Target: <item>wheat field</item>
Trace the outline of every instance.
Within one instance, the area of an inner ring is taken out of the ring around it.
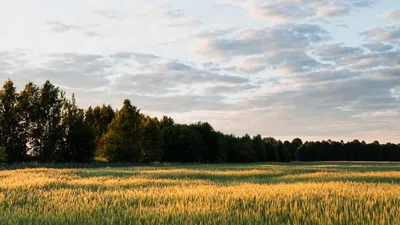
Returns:
[[[400,224],[400,163],[293,163],[287,164],[188,165],[161,165],[150,167],[112,167],[71,169],[48,168],[0,170],[0,224],[39,224],[43,225],[70,224],[100,225],[107,224],[264,224]]]

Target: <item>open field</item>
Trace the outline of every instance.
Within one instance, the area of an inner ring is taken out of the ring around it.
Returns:
[[[326,224],[400,224],[400,163],[293,163],[289,164],[210,165],[163,165],[152,167],[120,167],[69,169],[32,169],[0,170],[0,224],[91,224],[95,225],[106,224]]]

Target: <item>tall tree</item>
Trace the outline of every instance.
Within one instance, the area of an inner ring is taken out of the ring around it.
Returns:
[[[263,142],[261,135],[257,134],[259,135],[254,136],[252,140],[253,142],[253,148],[257,155],[258,161],[264,162],[268,160],[268,156],[267,151]]]
[[[167,116],[163,116],[163,117],[160,122],[160,129],[164,129],[163,128],[175,125],[175,120],[174,122],[173,118]]]
[[[91,106],[85,111],[85,123],[89,126],[93,128],[94,131],[95,129],[95,119],[93,110]]]
[[[75,96],[73,95],[71,100],[65,100],[63,107],[62,120],[63,141],[64,141],[62,146],[59,150],[57,156],[57,160],[65,162],[89,162],[93,160],[96,144],[96,136],[92,127],[85,122],[85,116],[84,111],[76,106]]]
[[[22,123],[21,122],[21,113],[19,108],[17,107],[18,95],[12,81],[8,79],[0,92],[0,146],[2,149],[1,160],[9,163],[23,161],[25,157],[26,151],[26,141]]]
[[[279,139],[278,144],[278,151],[279,157],[281,162],[290,162],[290,143],[289,141],[285,141],[283,144]]]
[[[303,142],[300,138],[296,138],[292,140],[290,147],[290,156],[292,161],[295,161],[296,159],[296,152],[299,147],[303,144]]]
[[[267,151],[268,161],[280,161],[278,149],[278,141],[275,139],[271,137],[269,137],[263,139],[265,146],[265,147]]]
[[[163,143],[162,147],[163,151],[163,161],[170,162],[204,162],[203,153],[206,147],[204,143],[203,139],[199,133],[194,129],[186,125],[174,125],[165,127],[162,131],[163,139]]]
[[[125,100],[121,109],[117,113],[115,117],[109,126],[108,132],[104,134],[100,141],[100,145],[99,150],[101,154],[100,155],[110,161],[117,162],[136,162],[136,163],[140,161],[141,151],[142,147],[141,144],[143,133],[143,129],[141,121],[142,120],[142,116],[139,110],[134,106],[133,107],[129,100]]]
[[[190,125],[190,127],[196,130],[201,136],[205,145],[204,152],[202,153],[202,157],[205,161],[212,162],[217,162],[217,158],[218,159],[220,154],[218,146],[218,138],[217,134],[214,129],[209,123],[205,122],[199,122],[194,124]]]
[[[40,96],[39,87],[31,82],[25,86],[24,90],[20,92],[18,100],[18,107],[21,113],[21,120],[23,127],[26,139],[27,151],[28,155],[33,155],[35,148],[39,145],[38,142],[42,134],[40,129],[39,131],[40,107]]]
[[[162,157],[161,145],[162,143],[162,136],[161,132],[159,128],[159,122],[157,118],[152,118],[148,116],[144,117],[143,115],[143,137],[141,145],[142,145],[142,150],[141,161],[146,162],[152,162],[161,161]]]
[[[35,135],[38,137],[35,142],[33,150],[38,157],[40,161],[55,161],[55,153],[59,150],[62,140],[61,117],[61,111],[63,103],[63,92],[60,91],[59,88],[50,83],[50,81],[46,81],[40,89],[38,120],[38,128]]]
[[[115,114],[115,113],[111,106],[109,105],[104,105],[104,104],[100,107],[101,106],[97,106],[92,110],[91,106],[86,112],[87,121],[95,130],[97,139],[100,139],[103,134],[107,133],[110,124],[114,118]]]
[[[234,148],[237,153],[239,160],[238,162],[254,162],[258,161],[258,158],[256,153],[253,147],[253,143],[251,138],[247,133],[246,135],[239,139],[237,143],[235,144]]]

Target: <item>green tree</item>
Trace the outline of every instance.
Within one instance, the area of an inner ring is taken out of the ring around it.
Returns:
[[[163,116],[163,117],[160,122],[160,129],[162,130],[163,128],[175,125],[175,120],[174,122],[173,118],[167,116]]]
[[[218,162],[218,159],[222,153],[219,150],[218,142],[218,138],[217,134],[214,129],[209,123],[205,122],[199,122],[194,124],[190,125],[190,127],[196,130],[201,136],[205,145],[204,152],[202,153],[202,157],[205,161],[212,162]]]
[[[254,136],[252,140],[253,142],[253,148],[257,156],[258,161],[264,162],[268,160],[268,154],[263,141],[261,135],[257,134],[259,135]]]
[[[164,127],[162,131],[163,139],[163,143],[162,147],[163,151],[163,161],[170,162],[204,162],[203,153],[206,147],[204,143],[203,139],[199,132],[192,128],[186,125],[176,125]]]
[[[93,110],[90,106],[86,112],[86,120],[89,125],[93,127],[96,133],[97,140],[98,139],[100,139],[103,134],[107,133],[110,124],[114,118],[115,117],[115,113],[111,106],[109,105],[104,105],[104,103],[101,107],[97,105]]]
[[[129,100],[125,100],[121,109],[117,113],[115,117],[112,121],[107,132],[102,137],[100,141],[100,145],[99,150],[100,156],[103,157],[109,161],[116,162],[133,162],[137,163],[140,161],[141,151],[142,147],[141,144],[143,133],[143,129],[141,121],[142,120],[142,116],[138,109],[134,105],[133,107]]]
[[[18,107],[20,110],[21,116],[21,120],[25,135],[26,139],[27,151],[28,155],[33,155],[35,148],[39,146],[39,141],[42,134],[40,129],[40,123],[39,125],[40,117],[40,96],[39,87],[31,82],[25,86],[24,90],[20,92],[18,100]]]
[[[89,126],[93,128],[94,131],[95,129],[95,119],[93,110],[91,106],[85,111],[85,123]]]
[[[142,148],[142,152],[141,161],[146,162],[153,162],[160,161],[162,158],[162,152],[161,148],[162,140],[162,136],[161,132],[159,128],[159,122],[157,118],[152,118],[148,116],[144,117],[143,118],[143,131]]]
[[[278,141],[275,139],[271,137],[269,137],[263,139],[265,146],[266,151],[267,149],[267,153],[268,161],[273,161],[278,162],[280,161],[278,147]]]
[[[296,159],[296,152],[299,147],[303,144],[303,142],[300,138],[296,138],[292,140],[290,147],[290,156],[292,161],[295,161]]]
[[[246,135],[239,139],[238,140],[234,147],[235,150],[238,158],[238,162],[254,162],[258,161],[257,153],[256,152],[253,148],[253,142],[251,138],[247,133]]]
[[[19,108],[17,107],[18,95],[12,81],[8,79],[0,91],[0,146],[2,149],[2,157],[3,161],[10,163],[19,162],[25,160],[26,150],[26,140],[21,119],[21,114]]]
[[[75,96],[73,95],[71,101],[65,100],[63,108],[62,118],[63,138],[64,142],[57,155],[58,161],[69,162],[89,162],[93,160],[96,146],[96,136],[92,127],[88,125],[85,121],[85,116],[84,111],[76,106]]]
[[[218,147],[218,151],[219,153],[217,158],[216,161],[217,162],[221,163],[229,161],[228,160],[229,142],[229,137],[226,135],[220,132],[215,132],[217,133]]]
[[[283,144],[282,141],[278,141],[278,149],[279,157],[281,162],[290,162],[290,143],[289,141],[285,141]]]
[[[49,82],[51,81],[46,81],[40,89],[38,117],[37,120],[37,129],[35,129],[35,139],[33,147],[33,153],[38,156],[39,161],[55,161],[55,154],[61,146],[62,142],[61,115],[61,111],[63,103],[63,97],[64,93],[59,90],[60,89]]]

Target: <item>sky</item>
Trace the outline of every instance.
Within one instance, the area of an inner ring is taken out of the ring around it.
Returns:
[[[154,116],[169,115],[181,124],[207,120],[216,130],[237,135],[243,134],[270,136],[286,140],[298,137],[308,140],[346,140],[360,139],[370,142],[375,141],[400,143],[400,1],[394,0],[153,0],[0,0],[0,83],[12,79],[20,91],[30,80],[41,85],[47,79],[70,94],[75,93],[79,106],[86,108],[91,105],[110,104],[115,108],[121,107],[123,100],[128,99],[145,113]]]

